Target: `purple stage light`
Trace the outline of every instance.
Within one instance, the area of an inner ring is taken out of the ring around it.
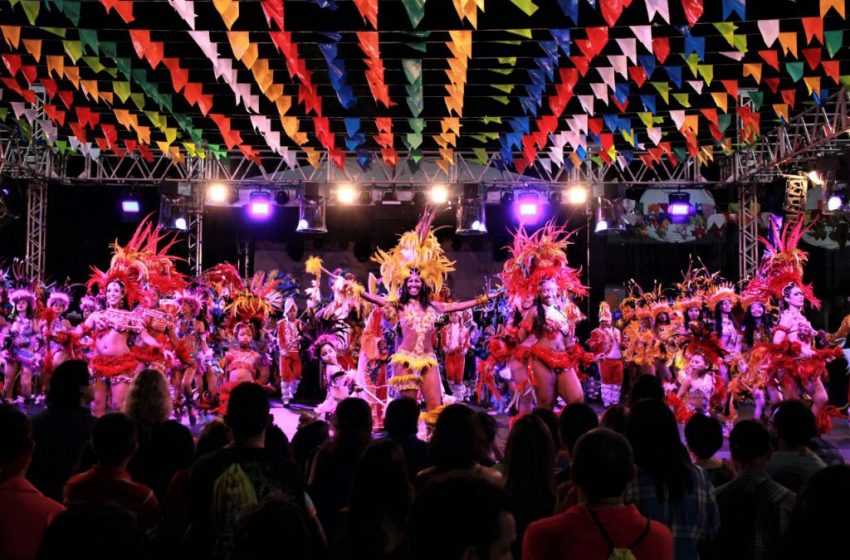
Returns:
[[[694,209],[690,202],[690,194],[686,192],[673,192],[668,195],[668,202],[667,213],[672,223],[683,223],[687,222]]]
[[[537,222],[541,211],[539,199],[537,193],[525,193],[518,196],[514,208],[515,213],[520,222],[524,224],[532,224]]]
[[[124,199],[121,203],[122,212],[127,213],[140,213],[140,205],[138,200],[132,199]]]
[[[249,217],[255,220],[263,220],[268,218],[272,215],[271,193],[264,191],[255,191],[250,194],[249,205],[248,209]]]

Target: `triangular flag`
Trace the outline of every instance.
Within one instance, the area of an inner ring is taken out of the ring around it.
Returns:
[[[843,20],[845,17],[845,0],[820,0],[820,16],[824,17],[830,8],[834,8]]]
[[[824,42],[823,18],[815,16],[817,17],[807,17],[801,19],[806,37],[807,43],[811,43],[813,38],[817,38],[822,45]]]
[[[712,96],[718,108],[720,108],[725,114],[728,109],[728,94],[724,92],[712,92]]]
[[[789,32],[783,32],[779,33],[779,42],[782,47],[784,54],[788,55],[790,53],[794,58],[798,58],[797,45],[797,35],[795,31],[791,31]]]
[[[780,70],[778,58],[778,53],[774,50],[760,50],[758,52],[761,57],[767,64],[773,68],[778,71]]]
[[[830,58],[833,58],[842,45],[843,41],[843,30],[841,29],[824,32],[824,43]]]
[[[778,18],[773,20],[758,20],[758,27],[761,32],[764,42],[767,47],[771,47],[778,37],[779,35],[779,22]]]
[[[631,30],[639,42],[640,41],[649,52],[653,52],[652,35],[652,27],[649,25],[639,25],[635,26],[631,26]]]
[[[653,37],[652,42],[652,51],[656,56],[661,64],[664,64],[670,53],[670,48],[669,37]]]
[[[654,18],[656,14],[660,15],[665,22],[670,23],[668,0],[645,0],[645,4],[649,21],[651,22]]]
[[[762,63],[745,63],[743,67],[743,77],[752,76],[756,83],[761,83],[762,67]]]

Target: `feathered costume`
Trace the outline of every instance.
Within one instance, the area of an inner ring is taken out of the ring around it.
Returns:
[[[686,423],[694,413],[710,414],[712,409],[721,409],[725,402],[727,393],[725,385],[717,370],[723,362],[724,351],[716,337],[707,328],[697,327],[688,338],[684,348],[684,354],[689,361],[696,355],[701,356],[706,363],[707,369],[700,377],[689,376],[687,394],[682,397],[673,392],[668,393],[667,398],[679,422]],[[699,409],[692,401],[701,400],[705,403]]]

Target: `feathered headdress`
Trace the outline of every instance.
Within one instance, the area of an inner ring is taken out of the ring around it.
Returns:
[[[380,265],[380,271],[383,282],[391,293],[398,293],[413,270],[417,270],[425,285],[435,294],[439,294],[448,272],[454,271],[454,262],[447,258],[431,227],[436,216],[432,209],[428,208],[423,213],[414,230],[402,234],[397,245],[388,251],[378,249],[372,260]]]
[[[539,284],[545,280],[553,280],[557,285],[560,293],[581,297],[588,296],[587,287],[582,284],[580,278],[580,269],[571,268],[567,260],[566,249],[569,244],[569,238],[572,232],[567,232],[564,228],[556,226],[554,222],[549,222],[534,233],[529,235],[521,225],[514,235],[513,245],[508,247],[511,256],[505,263],[501,277],[507,295],[512,304],[538,295]]]
[[[606,302],[601,302],[599,305],[598,315],[598,319],[600,323],[604,321],[611,322],[613,321],[610,305]]]
[[[127,301],[130,308],[142,301],[151,306],[159,295],[181,290],[187,286],[184,275],[175,269],[178,258],[167,254],[175,242],[173,238],[169,240],[152,222],[149,215],[140,223],[131,239],[124,247],[116,240],[111,246],[113,254],[108,271],[102,271],[96,267],[91,267],[92,274],[86,286],[90,289],[96,285],[103,294],[109,282],[118,281],[124,285]],[[164,245],[159,247],[164,240]]]
[[[247,283],[242,279],[238,271],[232,264],[223,263],[213,267],[203,274],[204,282],[211,287],[220,295],[226,291],[231,298],[231,302],[225,307],[225,311],[229,316],[229,323],[252,321],[263,321],[271,312],[282,309],[283,295],[280,290],[282,280],[276,269],[267,273],[257,271]]]
[[[693,260],[691,260],[687,271],[683,273],[683,280],[676,286],[678,290],[679,294],[674,303],[674,309],[684,314],[690,308],[701,308],[705,302],[706,291],[714,284],[719,273],[710,273],[705,265],[699,260],[699,267],[694,268]]]
[[[714,369],[718,368],[722,362],[724,354],[725,353],[718,339],[707,328],[695,328],[687,338],[687,342],[685,348],[685,352],[687,356],[698,354],[702,356]]]
[[[71,299],[70,288],[67,284],[67,281],[60,284],[55,284],[48,287],[48,293],[47,304],[48,308],[54,301],[59,301],[65,304],[66,309],[70,304]]]
[[[35,311],[35,307],[38,299],[37,292],[38,285],[37,280],[27,277],[24,260],[16,259],[12,262],[11,274],[7,275],[8,291],[8,298],[11,303],[15,305],[18,301],[25,300],[29,300],[31,311]]]
[[[198,291],[186,289],[188,290],[183,290],[177,293],[174,299],[180,305],[187,303],[192,306],[193,312],[193,316],[197,316],[203,307],[204,295]]]
[[[325,344],[332,344],[336,349],[340,349],[345,343],[345,334],[348,328],[346,324],[343,320],[337,318],[317,315],[313,315],[302,327],[302,340],[310,355],[317,359],[320,348]]]
[[[796,223],[787,222],[781,231],[774,220],[770,221],[772,241],[760,236],[760,241],[765,244],[765,253],[756,275],[744,290],[744,297],[750,300],[767,301],[771,296],[777,300],[783,299],[783,290],[793,283],[800,288],[805,298],[816,309],[820,308],[820,300],[815,297],[813,287],[803,282],[803,274],[804,266],[808,259],[808,253],[798,247],[801,238],[815,223],[805,226],[801,217]]]
[[[711,288],[707,295],[706,300],[711,310],[714,310],[720,302],[726,299],[730,300],[734,306],[738,302],[740,301],[740,297],[736,292],[734,284],[727,282],[721,282]]]
[[[673,311],[661,285],[656,284],[653,290],[645,295],[652,319],[656,320],[661,313],[666,313],[670,316],[672,316]]]

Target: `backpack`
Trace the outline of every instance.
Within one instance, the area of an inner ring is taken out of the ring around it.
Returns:
[[[591,509],[587,508],[587,511],[599,530],[609,549],[607,560],[637,560],[632,550],[638,546],[646,537],[650,531],[651,521],[647,516],[645,527],[637,539],[630,545],[624,548],[616,548],[614,544],[605,528]]]

